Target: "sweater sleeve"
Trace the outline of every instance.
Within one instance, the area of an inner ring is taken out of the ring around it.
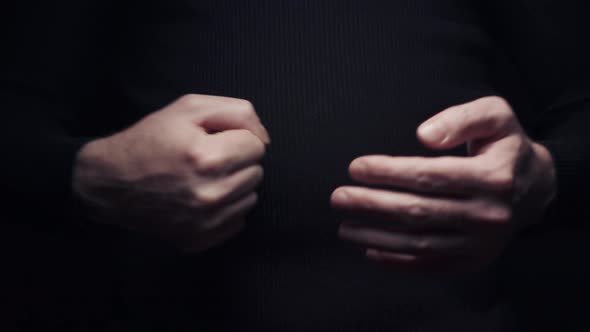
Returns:
[[[83,136],[77,125],[84,116],[83,98],[93,86],[96,75],[99,41],[104,30],[101,25],[103,5],[89,1],[65,1],[51,2],[33,1],[24,3],[14,4],[5,11],[4,49],[0,66],[0,106],[3,112],[4,128],[0,132],[4,155],[1,172],[3,189],[9,193],[11,207],[21,209],[57,209],[71,197],[71,178],[75,157],[82,146],[92,138]]]
[[[547,147],[553,157],[557,178],[557,195],[548,210],[546,221],[573,224],[590,223],[590,213],[583,207],[587,205],[584,192],[590,185],[590,177],[588,173],[590,166],[590,85],[590,49],[588,43],[590,32],[589,5],[580,0],[553,1],[549,0],[494,1],[490,17],[495,31],[499,32],[497,36],[525,85],[532,109],[535,115],[525,126],[533,139]]]

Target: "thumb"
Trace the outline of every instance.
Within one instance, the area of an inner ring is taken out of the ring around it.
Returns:
[[[204,119],[200,121],[200,126],[211,132],[215,132],[239,129],[244,129],[249,131],[266,144],[270,144],[270,137],[265,127],[261,123],[257,116],[251,115],[249,111],[230,109],[218,110],[207,115]]]
[[[270,136],[258,117],[252,104],[245,100],[221,97],[215,97],[223,101],[203,112],[197,124],[209,132],[217,132],[229,130],[242,129],[248,130],[266,144],[270,144]]]
[[[507,101],[500,97],[484,97],[468,103],[449,108],[439,113],[426,121],[418,127],[417,132],[418,139],[425,145],[434,149],[449,149],[469,142],[473,140],[498,137],[502,137],[520,128],[516,117]]]

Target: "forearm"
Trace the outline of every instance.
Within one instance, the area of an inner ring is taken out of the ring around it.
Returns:
[[[89,140],[80,136],[88,134],[83,119],[90,113],[88,100],[94,100],[99,78],[106,70],[106,56],[109,49],[109,35],[113,20],[106,20],[114,4],[109,1],[99,2],[91,0],[87,1],[50,3],[37,1],[8,8],[7,15],[13,19],[8,22],[9,38],[4,40],[3,60],[0,64],[0,107],[3,112],[4,127],[0,134],[4,146],[5,160],[3,164],[2,181],[16,203],[22,202],[26,206],[50,205],[54,202],[62,201],[70,196],[73,161],[79,149]]]
[[[3,151],[5,156],[2,173],[4,190],[11,193],[11,203],[18,205],[24,204],[29,205],[33,203],[38,206],[47,207],[65,202],[71,197],[71,183],[72,169],[77,152],[89,139],[71,137],[59,124],[55,118],[50,118],[50,114],[58,113],[57,105],[38,96],[25,96],[3,89],[0,93],[2,97],[6,124],[0,135],[4,146]]]

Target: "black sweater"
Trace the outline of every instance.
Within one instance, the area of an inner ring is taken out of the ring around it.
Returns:
[[[361,0],[168,0],[164,1],[71,1],[28,3],[9,8],[0,81],[5,128],[0,136],[8,159],[2,166],[2,189],[12,192],[6,233],[16,297],[15,313],[21,326],[48,325],[69,329],[126,330],[136,327],[166,331],[192,330],[356,331],[505,331],[529,324],[519,306],[525,272],[506,273],[506,268],[537,260],[549,272],[553,263],[511,250],[489,269],[474,275],[440,278],[410,275],[384,270],[366,261],[361,250],[338,240],[335,234],[340,218],[329,209],[329,194],[338,186],[351,183],[346,172],[350,160],[365,154],[434,155],[415,140],[415,128],[427,118],[449,106],[492,94],[507,97],[530,136],[548,146],[558,168],[558,197],[542,226],[515,240],[514,247],[542,256],[556,251],[531,251],[529,243],[545,249],[543,234],[552,234],[551,243],[570,243],[585,227],[584,202],[574,194],[588,185],[590,104],[589,27],[583,1]],[[224,246],[201,255],[182,255],[152,240],[88,221],[84,210],[71,200],[71,172],[74,155],[86,141],[119,131],[188,92],[250,99],[274,140],[263,163],[266,174],[258,206],[248,218],[247,229]],[[539,308],[554,314],[557,307],[542,301]],[[459,148],[447,154],[463,154]]]

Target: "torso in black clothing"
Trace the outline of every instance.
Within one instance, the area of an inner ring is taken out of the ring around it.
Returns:
[[[502,331],[509,320],[500,303],[504,300],[495,287],[494,269],[467,277],[444,279],[410,276],[379,268],[366,261],[362,250],[337,240],[336,231],[340,219],[329,208],[330,193],[338,186],[349,183],[346,166],[356,157],[365,154],[432,155],[415,138],[415,128],[424,120],[447,107],[484,96],[503,93],[497,75],[497,48],[484,25],[485,14],[477,1],[457,0],[288,0],[173,0],[130,4],[109,65],[108,79],[100,93],[102,99],[85,114],[80,131],[97,136],[120,129],[188,92],[250,99],[273,138],[264,162],[266,174],[257,208],[249,217],[247,229],[224,247],[198,257],[170,256],[155,258],[137,257],[142,250],[116,249],[122,265],[135,262],[123,271],[116,271],[121,293],[128,295],[128,314],[139,322],[169,321],[183,328],[192,324],[244,330],[301,331],[314,330],[359,331]],[[138,300],[134,294],[154,294],[170,296],[175,300]]]

